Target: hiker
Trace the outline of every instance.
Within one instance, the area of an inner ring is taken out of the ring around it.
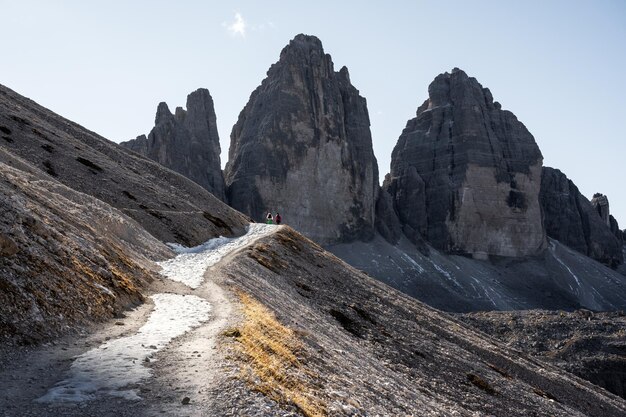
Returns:
[[[273,224],[273,218],[271,212],[268,212],[266,217],[267,223],[268,224]]]
[[[282,220],[282,218],[278,212],[277,212],[275,217],[274,220],[275,218],[275,223],[278,225],[280,225]]]

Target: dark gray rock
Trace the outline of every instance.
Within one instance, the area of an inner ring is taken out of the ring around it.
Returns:
[[[177,242],[187,246],[194,246],[214,237],[242,233],[249,219],[226,205],[198,184],[153,161],[128,150],[46,109],[5,87],[0,85],[0,129],[11,132],[5,136],[11,140],[0,140],[0,146],[38,169],[37,175],[43,173],[74,190],[94,197],[116,208],[136,221],[157,239],[167,242]]]
[[[600,193],[595,193],[590,201],[592,206],[593,206],[602,220],[606,225],[610,227],[610,209],[609,204],[608,197]]]
[[[408,122],[393,151],[389,189],[393,196],[395,208],[402,223],[414,232],[408,237],[415,241],[418,232],[435,247],[450,253],[470,254],[479,258],[490,256],[522,257],[537,254],[546,248],[546,236],[543,228],[538,197],[541,177],[542,155],[533,137],[511,112],[502,110],[493,100],[491,92],[456,67],[452,72],[438,75],[429,87],[429,98],[418,108],[416,117]]]
[[[624,234],[620,228],[618,223],[616,219],[611,215],[609,215],[609,226],[611,231],[618,240],[622,246],[624,243]]]
[[[559,170],[547,167],[543,167],[540,199],[544,215],[544,222],[547,234],[551,237],[558,240],[573,249],[614,268],[623,262],[622,244],[616,236],[617,226],[613,232],[609,225],[602,218],[598,208],[606,207],[607,222],[611,223],[608,212],[608,200],[596,198],[595,205],[580,193],[576,185]],[[606,200],[606,206],[602,204],[600,200]]]
[[[373,236],[375,203],[379,187],[377,162],[373,154],[369,119],[366,101],[352,85],[346,67],[335,73],[330,55],[325,54],[320,40],[312,36],[298,35],[282,50],[279,61],[270,67],[266,78],[252,94],[232,131],[229,158],[225,173],[230,205],[257,220],[263,220],[267,211],[278,211],[284,216],[284,221],[304,234],[322,244],[359,239],[367,239]]]
[[[389,174],[387,174],[376,203],[376,230],[389,242],[396,245],[403,234],[402,225],[394,208],[394,204],[392,199],[392,195],[389,191],[388,186],[389,180],[390,182]]]
[[[187,96],[187,111],[177,106],[175,114],[171,113],[166,103],[162,102],[158,106],[155,119],[155,126],[147,137],[142,135],[133,140],[120,143],[120,145],[139,153],[189,178],[209,191],[221,200],[225,202],[225,189],[220,160],[220,146],[213,101],[208,89],[200,88]]]

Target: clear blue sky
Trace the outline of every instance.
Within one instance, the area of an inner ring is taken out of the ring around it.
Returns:
[[[388,2],[346,1],[246,1],[222,2],[196,1],[64,1],[0,0],[0,82],[16,91],[114,141],[127,140],[152,129],[157,103],[165,100],[172,109],[184,105],[187,93],[206,86],[214,97],[222,146],[222,164],[226,162],[230,131],[251,92],[259,85],[270,65],[277,60],[281,49],[298,33],[317,35],[333,58],[337,71],[343,64],[349,68],[352,82],[368,100],[375,151],[382,176],[389,170],[390,154],[405,124],[427,96],[427,86],[437,74],[459,67],[478,79],[506,109],[513,111],[534,135],[544,155],[544,164],[562,169],[587,196],[599,191],[609,196],[612,212],[626,228],[626,193],[624,189],[626,148],[626,1],[402,1]]]

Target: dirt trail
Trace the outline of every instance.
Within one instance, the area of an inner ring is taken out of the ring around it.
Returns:
[[[172,340],[148,359],[138,358],[146,368],[150,369],[150,376],[136,384],[124,387],[125,390],[134,390],[142,399],[136,400],[108,395],[101,391],[95,392],[95,398],[88,401],[63,401],[37,402],[38,398],[46,395],[55,385],[71,376],[74,370],[70,368],[76,357],[109,342],[136,334],[146,323],[154,310],[154,302],[148,297],[146,303],[127,313],[125,317],[100,326],[89,334],[64,338],[53,343],[35,348],[22,347],[8,352],[0,352],[0,416],[104,416],[113,415],[117,417],[166,415],[171,416],[211,416],[212,403],[219,400],[220,393],[215,391],[216,379],[223,378],[224,359],[216,348],[220,331],[237,322],[237,317],[232,314],[235,309],[229,295],[212,279],[218,270],[228,269],[228,263],[233,254],[250,245],[260,238],[274,232],[278,228],[261,225],[253,225],[257,230],[241,238],[240,244],[233,244],[221,253],[216,263],[208,267],[204,273],[204,280],[196,289],[168,279],[156,279],[147,295],[169,293],[199,297],[209,302],[211,307],[209,319],[197,327]],[[184,397],[189,397],[189,404],[182,404]]]

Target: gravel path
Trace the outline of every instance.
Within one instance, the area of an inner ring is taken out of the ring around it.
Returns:
[[[220,375],[223,364],[216,349],[217,335],[234,321],[232,303],[222,289],[211,279],[213,270],[223,268],[231,255],[276,230],[275,226],[251,224],[247,234],[239,238],[217,238],[195,248],[176,247],[179,256],[162,263],[164,273],[169,279],[157,280],[146,303],[88,334],[70,337],[36,348],[20,347],[0,354],[0,416],[95,416],[114,415],[118,417],[163,415],[208,416],[217,394],[212,384]]]

